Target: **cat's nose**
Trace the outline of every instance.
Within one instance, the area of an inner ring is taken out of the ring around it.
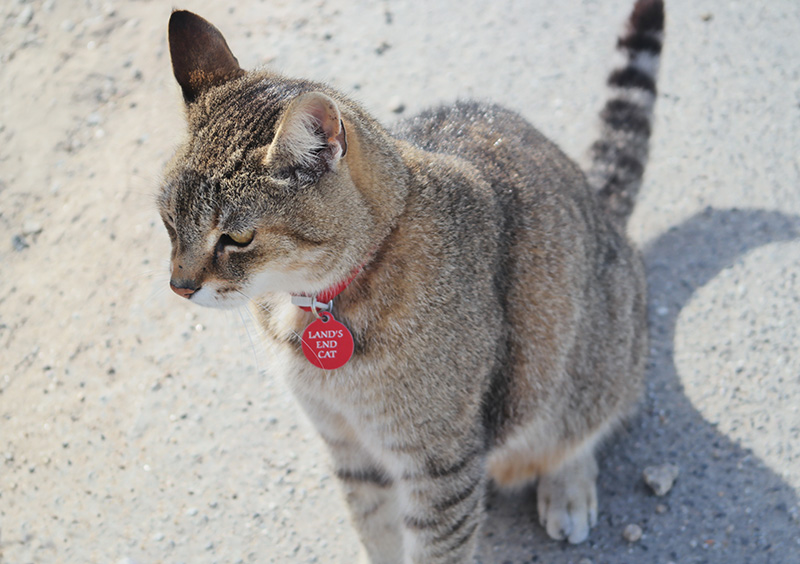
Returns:
[[[171,281],[170,286],[171,290],[180,296],[189,299],[200,287],[193,287],[192,283],[188,283],[181,281],[177,285]]]

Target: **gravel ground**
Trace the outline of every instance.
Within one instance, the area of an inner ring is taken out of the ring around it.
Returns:
[[[267,379],[255,328],[247,314],[202,310],[167,291],[168,240],[152,203],[161,168],[183,133],[180,95],[172,77],[164,34],[171,4],[146,1],[108,3],[85,0],[6,1],[0,5],[0,563],[352,562],[357,546],[320,442],[281,383]],[[600,452],[600,522],[585,545],[570,546],[548,540],[536,521],[534,496],[492,493],[478,558],[481,563],[800,563],[800,357],[796,354],[800,321],[800,4],[795,0],[740,2],[668,0],[668,25],[651,162],[630,231],[644,252],[649,270],[652,352],[642,409]],[[280,0],[227,3],[196,0],[180,5],[202,14],[221,28],[244,67],[267,64],[293,75],[326,80],[360,100],[385,123],[455,97],[490,99],[519,110],[579,160],[593,139],[616,34],[630,7],[630,0],[576,1],[440,0],[423,9],[408,1]],[[670,463],[679,467],[679,476],[666,496],[657,497],[642,479],[643,469]]]

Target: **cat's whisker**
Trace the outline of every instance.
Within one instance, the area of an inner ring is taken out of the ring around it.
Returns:
[[[155,269],[151,270],[142,271],[138,272],[136,276],[141,279],[155,279],[163,275],[164,276],[163,280],[168,283],[169,278],[167,273],[160,269]]]
[[[303,338],[301,334],[294,330],[292,330],[292,333],[300,340],[302,344],[304,344],[310,349],[312,348],[310,344],[304,339]]]
[[[155,289],[151,296],[151,299],[155,300],[153,299],[159,298],[166,293],[167,288],[164,286],[160,286]]]
[[[248,299],[251,303],[255,304],[258,308],[267,313],[272,314],[272,310],[263,303],[255,300],[240,290],[236,290],[236,292]],[[292,330],[292,333],[304,344],[310,348],[310,344],[304,340],[301,334],[296,331]]]
[[[265,333],[258,320],[251,309],[247,307],[241,309],[247,313],[247,316],[251,322],[255,334],[258,338],[262,338]]]
[[[248,300],[250,304],[253,304],[260,309],[265,312],[271,314],[272,312],[266,305],[253,298],[242,291],[238,289],[234,291]]]
[[[242,313],[242,308],[236,308],[236,311],[241,321],[251,345],[254,357],[256,368],[257,373],[261,373],[260,367],[256,345],[251,335],[249,330],[245,319]]]
[[[269,308],[263,303],[253,299],[245,293],[237,289],[236,292],[246,298],[258,308],[267,313],[272,313],[271,309]],[[310,344],[303,338],[301,334],[294,330],[292,330],[292,334],[300,340],[305,345],[310,348]],[[253,319],[257,326],[258,326],[257,320]],[[242,320],[244,324],[244,319],[242,319]],[[252,316],[252,313],[249,314]]]

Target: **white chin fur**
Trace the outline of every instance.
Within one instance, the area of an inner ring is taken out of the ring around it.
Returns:
[[[191,297],[191,301],[199,306],[223,309],[234,309],[248,304],[252,299],[256,299],[268,293],[313,293],[318,289],[310,286],[308,281],[312,278],[309,273],[303,269],[291,272],[265,271],[254,275],[240,291],[228,292],[219,294],[217,284],[209,283],[205,284]],[[323,288],[331,286],[334,282],[324,280],[317,283]]]
[[[221,309],[234,309],[246,305],[249,301],[245,296],[237,292],[227,293],[221,296],[213,286],[208,285],[203,287],[190,297],[190,301],[195,304],[200,306]]]

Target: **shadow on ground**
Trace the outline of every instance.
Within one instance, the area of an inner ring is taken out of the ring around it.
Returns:
[[[532,562],[576,563],[588,558],[593,564],[658,563],[778,563],[800,562],[800,525],[790,512],[799,502],[794,489],[750,452],[729,439],[702,417],[685,395],[672,358],[677,317],[694,293],[744,254],[766,244],[800,238],[800,217],[755,210],[715,210],[709,208],[662,235],[644,249],[650,293],[651,356],[647,374],[647,393],[639,413],[599,452],[600,474],[599,483],[600,521],[585,544],[574,546],[549,540],[537,522],[535,495],[532,490],[516,496],[494,493],[489,498],[490,511],[479,552],[479,563],[520,564]],[[642,481],[641,472],[646,466],[670,461],[678,464],[682,472],[673,490],[664,498],[656,498]],[[622,538],[622,531],[629,522],[639,524],[646,534],[638,543],[630,544]]]

